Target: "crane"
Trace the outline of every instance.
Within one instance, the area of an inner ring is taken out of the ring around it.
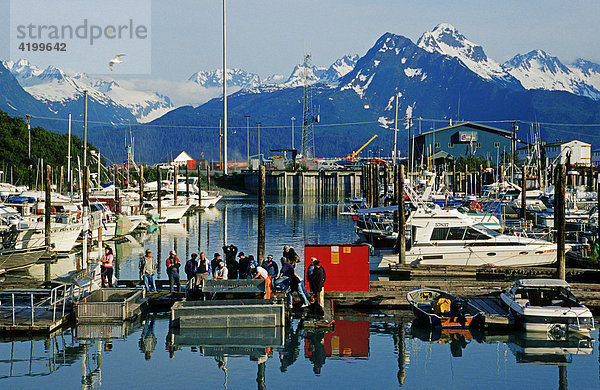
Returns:
[[[345,159],[351,161],[356,161],[356,158],[359,153],[370,143],[376,138],[379,136],[376,134],[375,134],[363,145],[356,151],[348,155]]]

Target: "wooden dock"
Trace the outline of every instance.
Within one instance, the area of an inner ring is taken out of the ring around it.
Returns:
[[[512,281],[488,281],[466,280],[433,280],[405,281],[370,281],[370,290],[363,292],[325,292],[325,297],[332,300],[337,307],[370,308],[380,308],[411,309],[405,296],[409,291],[420,286],[435,287],[457,296],[464,297],[471,297],[497,294],[506,288],[512,285]],[[600,312],[600,284],[584,283],[571,283],[574,295],[593,311]]]
[[[456,266],[434,265],[404,265],[396,264],[390,266],[389,272],[381,272],[403,280],[411,280],[425,277],[430,278],[440,277],[447,278],[452,277],[456,278],[465,277],[481,280],[514,280],[524,278],[552,278],[556,277],[556,267],[503,267],[481,266]],[[600,281],[600,269],[586,268],[566,268],[566,276],[568,281]]]

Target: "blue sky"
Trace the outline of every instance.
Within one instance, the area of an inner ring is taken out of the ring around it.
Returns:
[[[470,40],[483,46],[488,56],[501,62],[518,53],[524,53],[534,49],[543,49],[567,63],[579,57],[600,63],[600,42],[596,19],[600,12],[600,1],[586,0],[560,1],[556,0],[500,1],[471,0],[435,1],[349,0],[227,0],[228,26],[228,66],[242,68],[265,77],[273,73],[288,74],[296,63],[301,62],[304,53],[309,47],[315,64],[327,66],[336,59],[346,54],[357,53],[362,56],[384,32],[390,32],[402,35],[416,41],[422,33],[442,22],[453,24]],[[199,70],[209,70],[221,67],[222,11],[222,0],[152,0],[151,44],[152,58],[152,76],[174,80],[182,80]],[[0,0],[0,58],[9,58],[8,0]],[[107,58],[116,53],[106,52]]]

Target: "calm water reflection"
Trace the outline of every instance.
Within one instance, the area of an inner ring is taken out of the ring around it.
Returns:
[[[304,329],[297,319],[282,329],[178,331],[170,329],[168,318],[149,316],[144,322],[120,326],[97,325],[76,327],[45,340],[4,340],[0,345],[0,386],[4,388],[80,388],[130,388],[180,386],[211,388],[371,388],[375,384],[380,388],[436,389],[441,388],[459,389],[472,388],[506,389],[535,387],[551,388],[591,389],[599,386],[597,349],[588,341],[575,339],[547,340],[538,335],[473,333],[466,331],[431,332],[400,321],[396,323],[338,320],[333,330],[323,331]]]
[[[190,331],[171,330],[168,317],[150,316],[142,322],[120,325],[81,325],[58,334],[49,339],[0,339],[0,388],[153,388],[182,387],[246,389],[368,388],[447,389],[483,388],[492,389],[536,388],[561,388],[582,389],[600,388],[598,348],[592,342],[575,339],[550,340],[535,335],[486,333],[463,331],[432,332],[428,329],[415,327],[399,319],[407,317],[405,313],[397,319],[348,317],[358,321],[338,320],[333,331],[317,331],[303,328],[297,319],[283,329]],[[175,249],[182,260],[189,257],[192,252],[204,251],[210,257],[226,243],[233,243],[246,253],[256,254],[257,219],[255,202],[244,199],[233,199],[220,203],[218,207],[187,218],[181,225],[163,225],[157,232],[138,235],[115,245],[117,278],[137,279],[137,263],[145,248],[150,248],[159,259],[159,279],[165,279],[164,261],[170,249]],[[301,203],[290,198],[267,204],[267,252],[279,257],[285,244],[293,245],[301,255],[304,244],[355,242],[350,216],[338,216],[343,206],[334,201],[321,204],[310,202]],[[59,275],[75,267],[77,259],[71,257],[59,261],[48,270],[51,276]],[[18,278],[43,280],[46,271],[42,266],[18,275]]]

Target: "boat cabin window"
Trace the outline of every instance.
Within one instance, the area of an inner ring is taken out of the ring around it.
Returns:
[[[464,240],[484,240],[492,238],[486,234],[485,233],[471,227],[467,227],[464,238]]]
[[[441,227],[436,227],[438,228],[434,228],[431,237],[431,241],[447,240],[446,239],[448,232],[449,228]]]
[[[449,228],[445,227],[441,227],[433,228],[433,231],[431,233],[431,241],[454,240],[458,241],[465,240],[489,240],[492,236],[487,234],[482,230],[482,231],[469,226],[467,227],[453,227]]]
[[[453,227],[449,229],[449,234],[448,232],[447,240],[462,240],[464,235],[465,229],[464,227]]]

